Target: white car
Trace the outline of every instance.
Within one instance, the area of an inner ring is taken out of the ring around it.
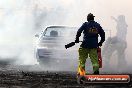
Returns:
[[[65,45],[71,42],[74,42],[75,40],[76,33],[78,29],[79,28],[74,27],[58,26],[49,26],[51,27],[47,27],[41,34],[42,35],[37,35],[35,36],[39,38],[38,39],[36,49],[36,57],[38,61],[40,64],[41,65],[48,67],[52,66],[52,67],[56,66],[55,67],[64,69],[68,68],[69,69],[75,69],[77,68],[78,60],[78,51],[77,51],[79,47],[78,45],[80,44],[78,44],[76,45],[71,48],[67,49],[65,49]]]

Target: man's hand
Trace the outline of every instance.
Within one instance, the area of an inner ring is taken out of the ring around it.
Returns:
[[[98,44],[98,48],[100,46],[101,48],[102,44],[100,41]]]
[[[79,43],[79,38],[76,38],[75,41],[75,43]]]

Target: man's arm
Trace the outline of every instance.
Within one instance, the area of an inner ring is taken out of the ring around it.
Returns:
[[[100,43],[99,41],[98,46],[102,46],[102,44],[105,40],[105,33],[101,26],[99,26],[99,34],[101,38]]]
[[[76,36],[75,43],[79,43],[79,38],[81,35],[81,34],[85,27],[85,22],[78,30]]]

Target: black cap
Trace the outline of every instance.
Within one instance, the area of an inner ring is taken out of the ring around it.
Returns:
[[[88,17],[96,17],[91,13],[90,14],[89,12]]]
[[[87,17],[87,19],[88,21],[93,20],[94,20],[94,16],[95,17],[92,13],[89,13]]]

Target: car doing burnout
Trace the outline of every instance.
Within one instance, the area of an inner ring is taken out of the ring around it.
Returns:
[[[77,45],[72,47],[73,48],[65,49],[65,45],[73,41],[75,41],[76,31],[77,33],[77,28],[75,27],[58,26],[51,26],[49,27],[48,27],[43,31],[42,32],[39,36],[37,34],[38,39],[36,49],[36,57],[40,65],[42,65],[48,67],[55,67],[59,68],[63,67],[63,69],[67,69],[67,68],[72,70],[77,68],[78,54],[77,50],[78,48],[79,43],[78,45],[77,43]]]

